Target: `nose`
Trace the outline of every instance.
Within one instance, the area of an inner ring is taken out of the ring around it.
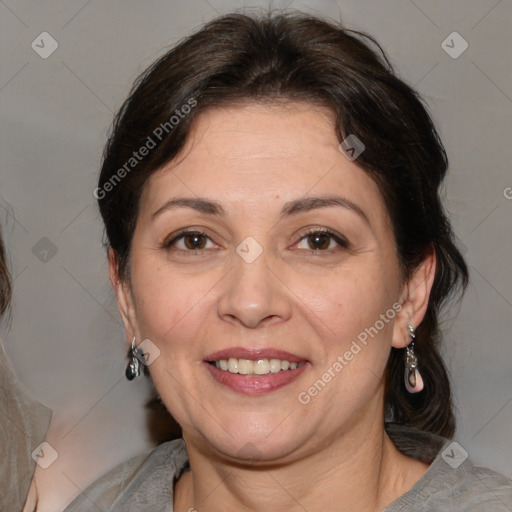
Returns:
[[[220,317],[226,321],[240,324],[248,328],[254,329],[274,322],[278,323],[289,319],[291,315],[292,305],[288,288],[279,277],[279,272],[275,269],[271,269],[268,265],[268,259],[264,251],[256,260],[249,263],[237,255],[234,256],[234,267],[224,281],[224,289],[218,303],[218,312]]]

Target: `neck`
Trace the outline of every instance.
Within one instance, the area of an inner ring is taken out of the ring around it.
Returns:
[[[259,468],[236,466],[228,462],[216,461],[187,442],[191,469],[178,482],[175,493],[175,511],[179,512],[197,509],[203,512],[213,512],[229,510],[250,511],[286,510],[291,512],[309,510],[330,510],[335,502],[338,510],[349,512],[364,512],[381,510],[409,489],[424,473],[428,465],[409,458],[399,452],[384,431],[383,421],[370,423],[362,421],[355,424],[345,433],[338,436],[308,456],[290,463]]]

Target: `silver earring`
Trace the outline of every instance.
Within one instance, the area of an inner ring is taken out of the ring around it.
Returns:
[[[133,337],[132,344],[129,353],[129,362],[125,372],[126,378],[130,381],[134,379],[139,376],[140,376],[141,372],[141,364],[136,354],[138,350],[135,345],[135,337]]]
[[[410,325],[407,325],[410,333],[411,339],[410,345],[406,347],[405,366],[405,372],[404,376],[405,386],[408,392],[412,394],[417,393],[422,391],[424,387],[424,383],[420,373],[419,372],[417,366],[418,361],[414,351],[414,340],[416,336],[414,328]]]

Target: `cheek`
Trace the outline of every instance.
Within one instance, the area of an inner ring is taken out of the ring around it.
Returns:
[[[303,273],[297,273],[293,277],[293,291],[299,299],[298,303],[304,304],[304,310],[311,310],[323,326],[323,330],[335,338],[345,340],[351,339],[367,328],[374,325],[379,319],[381,314],[385,314],[391,308],[396,297],[397,288],[394,273],[381,262],[375,261],[369,257],[367,262],[360,262],[314,276],[307,276]],[[389,321],[395,316],[391,310],[384,327],[379,324],[380,330],[385,331],[389,328]]]
[[[138,285],[135,289],[136,302],[135,306],[137,321],[141,336],[151,339],[164,350],[179,346],[181,340],[186,340],[192,338],[202,324],[205,311],[204,307],[208,300],[208,292],[212,289],[212,280],[205,276],[185,277],[165,266],[148,263],[144,265],[137,266],[134,261],[132,276],[134,282]]]

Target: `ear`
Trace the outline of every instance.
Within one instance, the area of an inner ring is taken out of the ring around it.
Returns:
[[[435,250],[431,244],[431,250],[409,280],[403,286],[400,301],[402,307],[397,316],[393,331],[392,346],[396,348],[403,348],[410,344],[410,336],[408,326],[410,325],[416,329],[423,319],[427,310],[429,302],[430,294],[434,282],[436,267],[436,263]]]
[[[125,330],[125,334],[126,340],[130,343],[137,332],[136,327],[136,319],[135,310],[132,298],[131,289],[129,283],[119,277],[119,267],[115,252],[110,248],[108,253],[109,267],[109,278],[116,295],[119,310],[121,315]]]

